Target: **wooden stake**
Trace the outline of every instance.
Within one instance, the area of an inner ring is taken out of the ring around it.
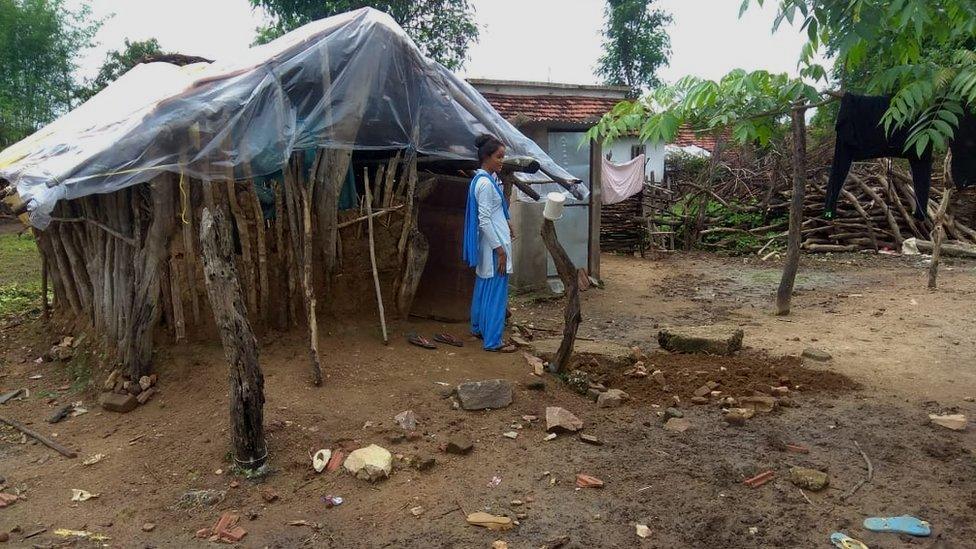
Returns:
[[[44,322],[50,321],[50,313],[48,301],[48,285],[49,271],[46,255],[41,251],[42,275],[42,318]]]
[[[73,451],[42,435],[11,419],[0,417],[0,422],[4,423],[33,438],[48,447],[58,452],[62,455],[69,458],[74,458],[78,455]]]
[[[368,169],[364,167],[365,204],[367,212],[367,225],[369,249],[372,271],[382,332],[383,341],[385,345],[389,344],[381,289],[375,250],[372,210],[372,199],[369,179],[368,176]]]
[[[414,150],[409,157],[406,169],[407,173],[407,180],[405,200],[406,206],[405,219],[412,219],[413,216],[415,193],[417,181],[417,155]],[[404,265],[408,235],[409,235],[410,224],[405,222],[401,234],[398,244],[398,265]]]
[[[232,444],[234,448],[236,465],[249,470],[257,470],[267,462],[268,452],[263,429],[263,405],[265,401],[263,390],[263,377],[258,360],[257,342],[247,318],[246,310],[232,254],[232,241],[229,228],[220,209],[215,209],[212,215],[209,209],[204,209],[201,222],[201,239],[206,285],[214,318],[219,330],[225,356],[229,363],[231,387],[230,420],[232,427]]]
[[[542,238],[555,264],[559,277],[563,283],[567,300],[564,312],[564,318],[563,337],[555,358],[550,368],[554,373],[562,372],[567,366],[572,355],[574,345],[579,324],[581,320],[580,305],[577,271],[565,250],[559,242],[553,221],[544,218],[541,232]]]
[[[183,258],[182,267],[190,296],[192,318],[194,326],[200,326],[200,313],[199,292],[197,286],[197,260],[194,240],[195,236],[194,229],[194,210],[190,191],[188,187],[189,183],[188,179],[181,173],[179,182],[180,188],[180,199],[183,246]]]
[[[783,272],[776,299],[777,315],[788,315],[791,308],[791,299],[800,257],[800,242],[803,217],[803,208],[806,179],[806,147],[805,108],[797,107],[791,112],[793,141],[793,192],[790,212],[787,254]]]
[[[935,225],[932,234],[933,248],[928,280],[928,289],[937,289],[937,278],[940,259],[945,230],[943,226],[948,206],[953,189],[951,187],[946,188],[935,217],[933,221]]]
[[[254,209],[256,224],[257,248],[260,297],[260,312],[259,317],[270,318],[270,291],[267,256],[266,230],[264,214],[261,204],[252,180],[248,180],[250,200]]]
[[[182,288],[180,272],[180,262],[174,257],[170,259],[170,286],[173,314],[172,320],[174,325],[175,335],[175,339],[177,343],[186,340],[186,325],[184,311],[182,305]]]

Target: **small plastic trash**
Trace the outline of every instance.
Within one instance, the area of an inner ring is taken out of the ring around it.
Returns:
[[[864,528],[873,532],[892,533],[901,533],[921,537],[928,537],[931,533],[930,523],[912,516],[905,515],[894,517],[873,517],[865,519],[863,523]]]
[[[341,505],[344,501],[343,497],[328,495],[322,498],[326,506],[326,508],[330,508]]]
[[[830,537],[831,544],[840,549],[869,549],[863,542],[852,538],[841,532],[834,532]]]

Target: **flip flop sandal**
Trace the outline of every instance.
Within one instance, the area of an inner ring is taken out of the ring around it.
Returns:
[[[415,334],[407,334],[407,341],[412,344],[426,349],[437,349],[437,346],[428,339],[422,336]]]
[[[464,345],[463,341],[452,335],[447,333],[438,333],[433,336],[435,341],[446,344],[458,347],[463,347]]]
[[[845,534],[838,532],[831,534],[830,539],[834,546],[840,549],[868,549],[868,547],[861,541],[851,538]]]
[[[489,352],[506,353],[513,353],[517,351],[516,346],[511,344],[507,344],[500,347],[492,349],[485,349]]]
[[[864,528],[873,532],[892,533],[901,533],[914,536],[925,537],[931,534],[930,523],[911,516],[904,515],[896,517],[873,517],[865,519],[863,523]]]

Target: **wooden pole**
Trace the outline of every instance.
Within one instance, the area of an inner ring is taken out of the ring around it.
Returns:
[[[220,334],[225,356],[229,363],[231,388],[230,407],[230,419],[232,427],[232,441],[237,465],[248,470],[260,469],[267,461],[268,453],[263,427],[264,382],[258,359],[257,342],[248,320],[243,296],[233,258],[233,246],[229,228],[220,209],[215,209],[212,215],[208,208],[203,210],[200,235],[205,273],[205,281],[213,314]]]
[[[46,322],[50,320],[50,313],[48,299],[48,287],[49,271],[46,255],[41,250],[42,278],[42,285],[41,290],[42,296],[41,300],[42,308],[42,319]]]
[[[11,419],[0,417],[0,422],[4,423],[31,437],[68,458],[74,458],[78,455],[73,451],[42,435]]]
[[[368,174],[368,168],[364,168],[364,178],[365,202],[367,213],[367,225],[370,259],[381,326],[383,340],[385,345],[389,344],[380,282],[375,250],[372,209],[372,196]],[[406,219],[405,224],[410,223]]]
[[[409,232],[404,262],[400,267],[396,285],[396,307],[400,318],[406,319],[409,315],[429,254],[429,242],[419,228],[419,205],[434,189],[436,185],[436,179],[431,178],[417,184],[415,195],[418,207],[414,208],[410,218],[405,217],[403,221],[405,225],[409,224]]]
[[[948,206],[953,190],[951,187],[947,187],[940,203],[935,217],[933,221],[935,225],[932,234],[933,248],[928,280],[928,289],[937,289],[937,278],[940,259],[945,230],[943,226],[947,211]]]
[[[590,140],[590,178],[588,254],[588,274],[598,280],[600,279],[601,243],[600,238],[602,219],[602,168],[603,152],[602,143],[597,140]]]
[[[578,281],[577,271],[565,250],[559,242],[553,221],[544,218],[541,232],[542,238],[555,264],[559,277],[563,283],[567,300],[564,312],[564,318],[563,337],[555,358],[549,368],[555,373],[562,372],[567,366],[572,355],[574,345],[579,324],[581,320]]]
[[[793,193],[790,212],[787,254],[783,272],[776,299],[777,315],[786,315],[790,313],[792,293],[799,264],[801,231],[803,219],[803,208],[806,179],[806,148],[805,107],[795,107],[791,113],[793,141]]]

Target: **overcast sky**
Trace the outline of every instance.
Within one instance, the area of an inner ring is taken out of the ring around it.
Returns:
[[[472,47],[463,75],[467,77],[582,83],[598,83],[593,71],[600,53],[604,0],[472,0],[481,32],[479,42]],[[673,52],[670,65],[660,73],[663,80],[672,81],[689,73],[715,79],[734,68],[759,69],[795,74],[803,36],[796,29],[785,27],[773,36],[771,29],[774,12],[771,1],[761,10],[755,5],[742,20],[738,18],[739,0],[659,0],[660,7],[673,14],[674,22],[669,28]],[[96,17],[109,17],[97,36],[98,45],[80,60],[80,74],[91,77],[98,70],[108,50],[121,48],[124,38],[140,41],[155,36],[165,50],[216,58],[228,56],[248,47],[263,16],[252,10],[248,0],[87,0]],[[77,4],[85,0],[71,0]]]

